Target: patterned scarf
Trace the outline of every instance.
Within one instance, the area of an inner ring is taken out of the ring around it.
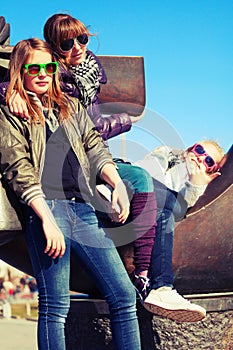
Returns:
[[[99,87],[99,68],[98,64],[95,59],[91,55],[87,53],[85,58],[84,61],[77,66],[71,66],[70,69],[80,93],[80,101],[83,105],[85,108],[91,104],[92,100],[96,94]]]

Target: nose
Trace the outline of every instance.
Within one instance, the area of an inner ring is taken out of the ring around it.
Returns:
[[[40,76],[46,76],[47,74],[44,68],[41,68],[39,75]]]
[[[203,163],[203,162],[205,158],[205,156],[201,155],[198,156],[198,154],[196,157],[199,163]]]
[[[74,48],[78,50],[82,47],[81,46],[76,38],[74,40],[74,46],[72,47],[76,47]]]

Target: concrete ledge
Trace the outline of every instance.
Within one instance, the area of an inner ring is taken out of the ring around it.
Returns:
[[[192,302],[197,304],[205,308],[209,312],[213,312],[233,310],[233,292],[229,292],[225,293],[217,293],[201,294],[185,295],[183,296]],[[75,294],[71,296],[71,312],[76,312],[79,314],[92,314],[94,313],[98,315],[108,315],[109,311],[108,306],[105,300],[101,299],[95,299],[91,298],[86,294]]]
[[[99,316],[104,316],[109,315],[109,310],[108,305],[105,300],[99,299],[85,299],[79,298],[81,299],[75,299],[71,298],[71,305],[70,312],[73,313],[89,315],[90,314],[95,314]]]
[[[206,312],[220,311],[224,311],[233,310],[233,292],[227,292],[225,293],[215,293],[203,294],[187,295],[183,296],[188,299],[192,302],[197,304],[203,307],[208,311]]]

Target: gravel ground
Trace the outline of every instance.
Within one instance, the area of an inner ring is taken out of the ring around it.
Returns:
[[[139,310],[139,316],[142,339],[142,350],[199,350],[203,349],[208,350],[233,350],[233,311],[221,312],[213,312],[207,313],[206,319],[200,322],[194,323],[177,323],[166,319],[153,316],[144,310]],[[84,315],[80,317],[76,314],[71,314],[68,319],[67,336],[67,350],[113,350],[112,341],[108,318],[99,319]]]

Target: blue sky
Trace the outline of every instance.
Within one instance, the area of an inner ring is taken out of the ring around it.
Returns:
[[[233,0],[163,0],[138,1],[120,0],[116,2],[87,0],[89,1],[49,1],[42,0],[34,4],[30,1],[5,1],[0,3],[0,13],[11,26],[11,45],[22,39],[30,37],[38,37],[43,38],[42,30],[45,22],[52,14],[59,12],[68,12],[90,26],[90,31],[98,34],[99,46],[96,39],[92,40],[89,47],[98,55],[110,55],[143,56],[145,65],[146,93],[146,110],[145,117],[126,135],[128,148],[134,149],[127,154],[130,159],[135,152],[135,143],[140,148],[145,148],[145,152],[152,150],[158,143],[175,145],[180,144],[186,147],[203,138],[210,138],[218,141],[223,147],[226,152],[232,144],[233,90]],[[116,154],[119,144],[116,139],[112,141],[112,153]]]

